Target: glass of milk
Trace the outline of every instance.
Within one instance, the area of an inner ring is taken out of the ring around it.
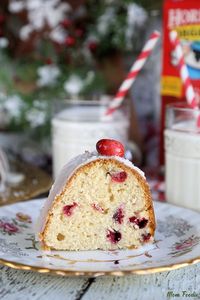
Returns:
[[[59,107],[56,108],[56,112],[52,120],[52,138],[53,160],[53,169],[54,177],[56,177],[63,166],[65,164],[73,157],[82,153],[85,151],[94,151],[96,143],[100,138],[112,138],[120,141],[126,145],[128,140],[129,116],[127,105],[119,109],[112,115],[107,118],[103,117],[108,105],[108,98],[101,101],[85,100],[67,100],[60,102]]]
[[[166,184],[166,197],[167,201],[173,204],[200,211],[200,128],[197,127],[197,119],[200,111],[189,108],[184,104],[179,104],[168,105],[166,112],[166,128],[164,133],[165,137],[165,144]]]

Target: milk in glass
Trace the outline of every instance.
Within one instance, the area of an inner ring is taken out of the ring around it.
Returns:
[[[200,211],[200,130],[197,126],[198,111],[186,108],[174,107],[169,107],[167,113],[167,127],[165,131],[165,144],[166,184],[166,198],[168,202]]]
[[[85,151],[94,151],[96,143],[100,138],[112,138],[120,141],[124,144],[126,144],[128,140],[128,136],[129,118],[127,110],[122,109],[117,111],[110,117],[105,119],[104,115],[107,104],[102,104],[101,102],[87,101],[75,101],[77,102],[72,102],[65,108],[54,116],[52,123],[53,165],[53,169],[54,177],[56,177],[63,166],[65,164],[73,157],[82,153]]]

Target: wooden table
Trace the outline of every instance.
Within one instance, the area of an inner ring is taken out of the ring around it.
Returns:
[[[133,275],[121,277],[103,277],[93,278],[79,277],[75,278],[65,277],[56,277],[56,276],[40,274],[29,271],[14,270],[6,267],[0,266],[0,300],[49,300],[77,300],[81,299],[88,300],[123,300],[127,299],[134,300],[153,300],[176,299],[200,299],[200,264],[196,265],[193,265],[173,271],[146,275]],[[193,296],[183,296],[184,290],[186,294],[193,293]],[[177,294],[179,293],[180,297],[176,296],[172,297],[172,293]]]

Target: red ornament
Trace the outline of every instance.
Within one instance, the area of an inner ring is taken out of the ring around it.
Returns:
[[[2,14],[0,14],[0,24],[4,23],[5,19],[5,16]]]
[[[52,59],[48,57],[49,58],[46,58],[45,62],[47,65],[51,65],[53,63]]]
[[[75,45],[76,41],[74,37],[70,36],[68,36],[65,40],[65,45],[69,47],[71,47]]]
[[[93,41],[91,41],[90,43],[89,41],[88,47],[90,51],[94,53],[96,50],[98,45],[97,42]]]
[[[77,28],[75,31],[75,35],[78,37],[82,37],[83,36],[83,32],[84,32],[81,28]]]
[[[72,21],[69,19],[63,19],[65,20],[61,21],[61,25],[65,28],[67,29],[68,28],[72,25]]]
[[[102,139],[98,141],[96,145],[96,148],[99,154],[107,156],[118,156],[123,157],[124,155],[124,146],[118,141],[111,139]]]

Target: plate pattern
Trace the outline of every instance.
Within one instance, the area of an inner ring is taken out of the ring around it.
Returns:
[[[5,206],[0,208],[0,263],[13,268],[27,270],[33,270],[42,273],[53,273],[59,275],[76,276],[85,275],[89,276],[112,275],[116,275],[121,276],[128,273],[144,274],[175,269],[194,263],[200,262],[200,214],[190,210],[174,206],[166,203],[154,202],[155,209],[155,213],[157,217],[157,227],[154,244],[148,244],[140,249],[128,250],[102,251],[82,251],[78,252],[72,251],[44,251],[40,249],[39,243],[35,240],[34,225],[44,198]]]

